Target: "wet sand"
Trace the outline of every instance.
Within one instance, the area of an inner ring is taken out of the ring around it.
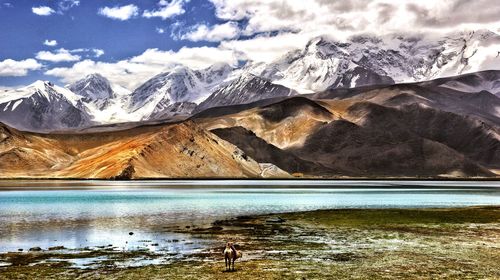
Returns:
[[[280,214],[237,217],[210,223],[170,225],[162,230],[183,235],[188,239],[199,240],[200,248],[187,254],[163,251],[147,250],[124,251],[112,245],[99,248],[82,248],[75,250],[46,250],[31,252],[13,252],[0,255],[0,279],[73,279],[78,277],[82,279],[219,279],[229,277],[240,279],[327,279],[337,278],[368,279],[394,278],[403,279],[433,279],[438,278],[461,279],[500,279],[500,207],[479,207],[436,209],[371,209],[325,210]],[[236,271],[228,275],[224,270],[222,248],[227,240],[233,240],[243,252],[243,259],[236,262]],[[173,240],[164,240],[165,244],[149,244],[145,247],[156,247],[191,241]]]

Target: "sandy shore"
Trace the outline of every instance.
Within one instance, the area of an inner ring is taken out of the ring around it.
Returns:
[[[153,250],[119,251],[112,246],[99,248],[81,248],[77,250],[62,250],[58,248],[33,252],[16,252],[0,254],[0,279],[118,279],[218,279],[229,277],[224,270],[222,247],[227,240],[233,240],[245,256],[236,263],[236,271],[230,274],[238,279],[328,279],[337,278],[368,279],[394,278],[403,279],[434,279],[438,278],[459,279],[500,279],[500,207],[472,207],[465,208],[430,209],[328,210],[284,214],[241,217],[218,221],[203,226],[183,225],[170,226],[163,230],[188,235],[206,242],[204,248],[190,254],[158,253]]]

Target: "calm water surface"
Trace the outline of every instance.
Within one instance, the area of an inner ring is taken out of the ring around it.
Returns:
[[[71,182],[39,183],[7,182],[0,183],[0,188],[9,191],[0,191],[0,252],[13,251],[20,248],[26,250],[34,246],[45,248],[62,245],[68,248],[77,248],[112,245],[122,250],[131,250],[144,247],[154,250],[177,251],[194,251],[202,247],[203,241],[182,234],[172,233],[172,229],[176,226],[207,224],[215,220],[243,215],[340,208],[382,208],[451,207],[482,205],[500,205],[500,190],[498,182],[475,183],[471,182],[404,182],[396,184],[392,182],[345,182],[311,184],[307,186],[293,185],[286,181],[279,187],[271,187],[265,182],[249,183],[244,185],[197,187],[195,183],[186,184],[163,182],[136,182],[129,184],[110,182]],[[149,246],[158,241],[162,243],[161,247]],[[413,188],[398,188],[402,184]],[[27,187],[31,190],[18,190]]]

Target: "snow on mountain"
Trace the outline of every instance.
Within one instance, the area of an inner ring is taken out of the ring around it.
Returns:
[[[35,131],[48,131],[62,129],[82,127],[92,124],[90,115],[86,111],[81,98],[69,90],[55,85],[49,82],[37,81],[26,87],[14,90],[5,90],[0,92],[0,121],[20,129]]]
[[[138,119],[131,118],[127,107],[129,106],[130,98],[130,91],[118,85],[111,84],[108,79],[96,73],[89,75],[82,79],[68,86],[69,91],[70,90],[80,97],[85,106],[85,108],[92,117],[94,122],[101,123],[111,123],[133,121],[138,121]]]
[[[485,29],[474,32],[452,34],[443,38],[429,38],[421,36],[409,36],[395,35],[383,37],[363,36],[352,37],[345,42],[339,42],[324,36],[312,39],[303,50],[295,50],[270,63],[260,63],[247,66],[250,72],[304,93],[339,87],[354,87],[382,83],[414,82],[478,71],[494,67],[498,68],[500,64],[498,53],[500,49],[500,35]]]
[[[268,80],[249,73],[244,73],[226,85],[219,88],[210,95],[206,100],[199,104],[196,110],[198,112],[211,107],[225,106],[228,105],[249,103],[263,99],[295,95],[297,92],[281,85],[274,84]]]
[[[91,74],[80,80],[70,85],[68,89],[81,96],[85,102],[92,102],[101,101],[109,99],[113,97],[113,91],[110,84],[108,80],[99,74],[95,73],[96,74]]]
[[[160,115],[165,116],[163,112],[165,108],[172,108],[171,105],[178,104],[173,107],[179,108],[183,108],[183,113],[190,113],[189,108],[194,109],[193,104],[197,104],[201,102],[209,96],[215,87],[219,86],[230,74],[234,69],[227,64],[215,64],[205,69],[199,70],[193,70],[184,66],[179,66],[168,72],[162,73],[152,78],[132,92],[131,97],[130,110],[136,116],[142,119],[153,119]]]
[[[147,81],[132,92],[110,82],[104,77],[98,74],[89,75],[64,89],[42,81],[21,89],[0,91],[0,120],[21,129],[46,130],[84,126],[90,123],[103,124],[160,119],[181,115],[185,116],[210,107],[253,102],[262,99],[321,91],[330,88],[348,88],[373,85],[423,81],[492,69],[500,69],[500,34],[485,30],[480,30],[473,32],[453,33],[443,37],[400,35],[389,35],[381,37],[367,36],[355,36],[342,43],[324,35],[313,39],[302,49],[294,50],[271,62],[248,63],[244,67],[237,69],[221,62],[205,69],[195,70],[181,65],[167,72],[161,73]],[[475,80],[450,80],[440,86],[468,92],[485,90],[500,96],[500,83],[497,78],[480,77]]]

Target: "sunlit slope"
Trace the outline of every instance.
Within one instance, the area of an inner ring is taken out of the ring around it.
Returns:
[[[117,179],[195,177],[259,177],[261,172],[260,165],[235,146],[200,128],[190,121],[185,123],[154,127],[138,128],[134,130],[99,134],[61,135],[54,135],[46,136],[19,132],[2,125],[1,159],[0,168],[2,177],[90,178]]]

